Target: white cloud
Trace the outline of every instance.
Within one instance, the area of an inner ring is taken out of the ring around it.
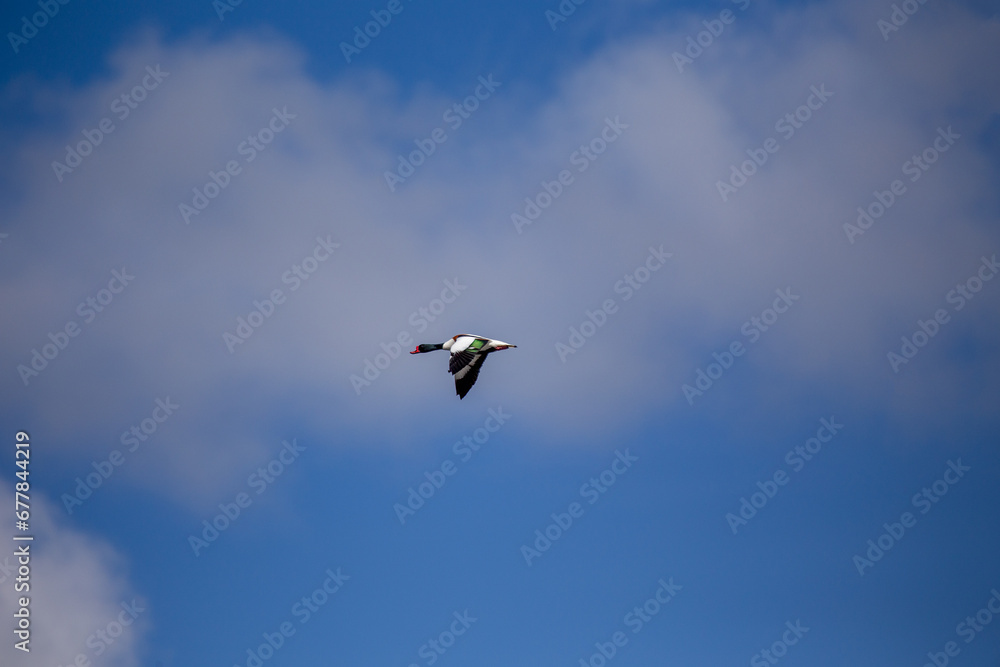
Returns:
[[[1000,249],[994,224],[996,174],[976,138],[999,106],[996,68],[986,67],[998,28],[954,8],[928,7],[887,44],[877,33],[871,11],[847,3],[836,28],[816,28],[814,9],[783,10],[737,24],[681,76],[670,55],[684,44],[687,26],[607,48],[569,72],[540,106],[528,101],[510,80],[394,194],[382,174],[441,122],[440,113],[456,101],[424,91],[405,101],[388,78],[369,72],[325,85],[308,78],[301,53],[284,42],[249,36],[223,43],[140,41],[114,56],[110,76],[76,91],[38,91],[62,115],[61,127],[24,138],[15,167],[25,190],[1,249],[8,267],[0,284],[0,302],[14,323],[2,353],[4,392],[19,411],[51,425],[48,437],[83,467],[118,444],[119,434],[146,416],[154,399],[168,394],[183,406],[130,467],[128,475],[195,504],[209,505],[275,450],[291,422],[338,445],[352,426],[398,443],[417,420],[449,437],[468,403],[502,404],[526,423],[559,438],[608,432],[648,409],[688,409],[679,388],[739,333],[739,325],[768,305],[776,288],[792,287],[803,299],[740,363],[760,379],[760,401],[781,400],[795,386],[850,388],[853,399],[874,404],[893,380],[884,355],[985,254]],[[465,329],[515,342],[519,349],[491,357],[474,392],[460,405],[453,395],[444,356],[400,357],[358,398],[347,380],[403,330],[415,333],[408,316],[440,293],[443,280],[457,278],[469,287],[416,342],[436,342]],[[855,246],[848,244],[841,226],[900,172],[901,164],[949,124],[963,137]],[[137,278],[26,388],[12,370],[76,314],[77,305],[125,265]],[[521,236],[510,218],[596,134],[608,116],[630,126]],[[49,164],[109,112],[110,100],[133,87],[156,64],[171,74],[60,184]],[[835,93],[727,203],[720,200],[715,183],[775,131],[774,121],[799,106],[820,83]],[[615,297],[621,310],[575,355],[562,365],[553,346],[605,299]],[[275,288],[283,288],[288,300],[232,355],[221,337]],[[675,255],[630,302],[623,302],[612,286],[660,244]],[[948,363],[952,342],[936,341],[907,372],[956,385],[956,405],[969,393]],[[177,209],[232,159],[243,171],[188,225]],[[293,293],[281,275],[311,252],[318,234],[342,247]],[[249,164],[237,147],[285,107],[297,117]],[[977,307],[952,325],[982,342],[996,325],[996,309]]]
[[[122,558],[111,546],[70,527],[57,514],[62,512],[34,492],[31,496],[31,542],[12,543],[16,547],[27,543],[30,555],[28,582],[30,591],[15,592],[14,581],[18,576],[18,560],[6,549],[0,563],[0,614],[11,620],[21,597],[28,596],[30,600],[30,653],[25,653],[13,647],[12,633],[8,633],[0,649],[0,656],[5,664],[58,665],[70,664],[82,653],[91,663],[117,667],[133,667],[138,665],[145,631],[150,622],[150,612],[143,598],[134,591],[128,580],[126,565]],[[14,488],[0,481],[0,498],[14,498]]]

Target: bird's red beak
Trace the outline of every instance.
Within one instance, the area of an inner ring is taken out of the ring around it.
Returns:
[[[419,348],[415,348],[414,350],[409,353],[411,354],[415,354],[420,352]]]

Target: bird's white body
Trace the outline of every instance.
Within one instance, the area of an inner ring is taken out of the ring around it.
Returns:
[[[443,348],[452,352],[453,354],[464,351],[477,340],[484,340],[488,343],[482,347],[488,346],[492,351],[516,346],[501,341],[470,334],[460,334],[445,342]]]

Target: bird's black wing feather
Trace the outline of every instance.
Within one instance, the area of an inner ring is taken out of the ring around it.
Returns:
[[[455,374],[455,378],[456,392],[462,400],[477,380],[479,373],[487,355],[485,354],[474,354],[463,352],[457,354],[452,357],[451,365],[451,372]],[[468,357],[465,365],[457,366],[458,362],[457,357]]]
[[[468,350],[450,354],[449,365],[449,372],[452,374],[456,374],[471,363],[472,363],[476,355]]]

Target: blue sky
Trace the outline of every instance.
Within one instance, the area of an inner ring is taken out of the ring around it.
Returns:
[[[557,21],[560,3],[292,3],[268,8],[246,0],[220,18],[212,3],[83,5],[72,0],[14,42],[41,5],[9,2],[0,17],[4,30],[0,250],[2,428],[7,437],[0,495],[14,496],[14,433],[30,434],[32,652],[15,649],[13,545],[0,550],[0,607],[9,627],[0,649],[4,665],[499,665],[855,665],[994,664],[1000,656],[998,365],[1000,112],[998,14],[991,3],[583,2]],[[491,357],[471,393],[459,402],[442,352],[410,357],[409,349],[469,331],[518,344]],[[369,21],[392,17],[348,63],[341,46]]]

